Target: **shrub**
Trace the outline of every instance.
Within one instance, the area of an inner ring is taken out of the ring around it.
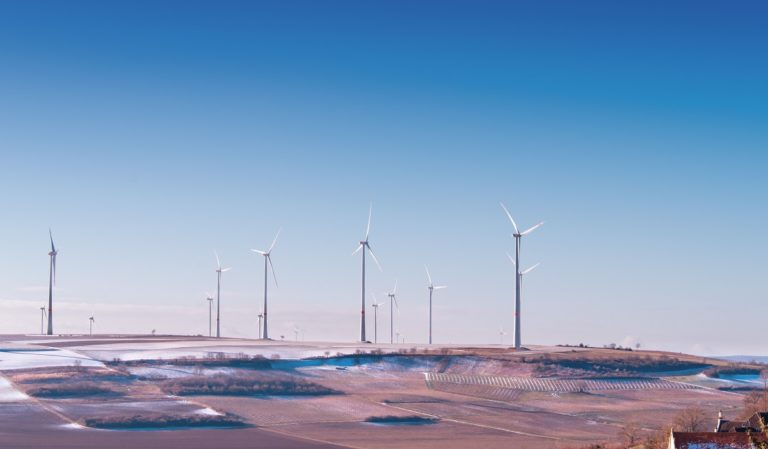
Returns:
[[[86,396],[110,394],[114,395],[119,393],[119,392],[92,382],[76,382],[78,383],[60,384],[52,384],[37,386],[27,389],[25,393],[35,397],[45,397],[49,398],[64,397]]]
[[[371,416],[366,418],[364,422],[377,423],[406,424],[430,424],[438,422],[438,418],[424,417],[415,415],[407,416],[400,416],[388,415],[386,416]]]
[[[118,429],[157,428],[188,427],[243,427],[247,425],[240,417],[229,414],[224,415],[192,415],[182,416],[156,415],[136,415],[128,417],[107,417],[85,418],[81,419],[80,423],[85,426],[95,428]]]
[[[257,375],[251,373],[238,375],[219,374],[212,376],[196,376],[173,379],[168,380],[162,383],[163,390],[170,394],[179,395],[319,395],[340,394],[340,392],[313,382],[291,376]]]

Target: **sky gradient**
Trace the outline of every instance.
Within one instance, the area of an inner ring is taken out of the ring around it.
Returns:
[[[545,219],[546,225],[523,240],[523,267],[543,263],[525,278],[523,344],[628,344],[704,354],[767,354],[755,319],[768,313],[768,278],[765,274],[768,150],[768,9],[763,2],[681,2],[643,1],[442,2],[304,1],[245,2],[149,1],[113,2],[0,1],[0,333],[39,331],[39,307],[47,301],[48,229],[50,225],[60,251],[55,311],[57,333],[87,333],[90,313],[96,314],[96,332],[207,333],[205,291],[215,291],[215,249],[233,270],[223,275],[222,335],[255,337],[263,287],[262,258],[248,250],[268,246],[278,228],[284,228],[273,257],[280,287],[270,292],[271,333],[291,338],[297,325],[307,340],[355,341],[359,334],[360,259],[350,255],[364,234],[369,202],[374,203],[371,243],[385,271],[369,266],[369,285],[378,298],[399,278],[399,330],[406,342],[427,341],[427,263],[436,282],[450,286],[434,295],[435,343],[497,343],[502,326],[511,342],[514,304],[511,227],[498,203],[503,200],[523,228]],[[379,329],[388,328],[388,312],[379,317]]]

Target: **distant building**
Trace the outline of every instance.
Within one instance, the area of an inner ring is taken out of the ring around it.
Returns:
[[[668,449],[759,449],[768,448],[768,424],[768,412],[758,412],[745,421],[731,421],[723,419],[721,411],[718,416],[717,423],[713,432],[677,432],[671,431]]]
[[[768,438],[762,433],[755,434],[750,432],[671,432],[669,444],[669,449],[759,449],[764,447],[768,442]]]
[[[768,423],[768,412],[757,412],[745,421],[731,421],[723,419],[721,411],[718,416],[717,424],[714,431],[727,433],[734,432],[743,432],[760,433],[765,431]]]

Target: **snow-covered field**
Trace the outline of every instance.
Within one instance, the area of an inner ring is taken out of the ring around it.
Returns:
[[[10,382],[6,379],[0,375],[0,403],[9,402],[15,402],[27,400],[29,397],[25,394],[21,392],[14,388]]]
[[[101,362],[90,358],[73,351],[53,348],[49,349],[29,348],[31,349],[0,349],[0,371],[23,369],[51,367],[73,366],[79,364],[84,367],[91,366],[104,366]]]

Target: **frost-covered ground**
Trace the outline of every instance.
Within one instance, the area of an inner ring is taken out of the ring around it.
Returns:
[[[27,400],[29,397],[25,394],[17,390],[8,380],[1,376],[0,377],[0,403],[9,402],[15,402]]]
[[[30,347],[27,349],[20,348],[8,349],[0,348],[0,371],[23,369],[52,367],[71,366],[77,364],[94,367],[103,366],[101,362],[74,351],[54,348],[42,348]]]

